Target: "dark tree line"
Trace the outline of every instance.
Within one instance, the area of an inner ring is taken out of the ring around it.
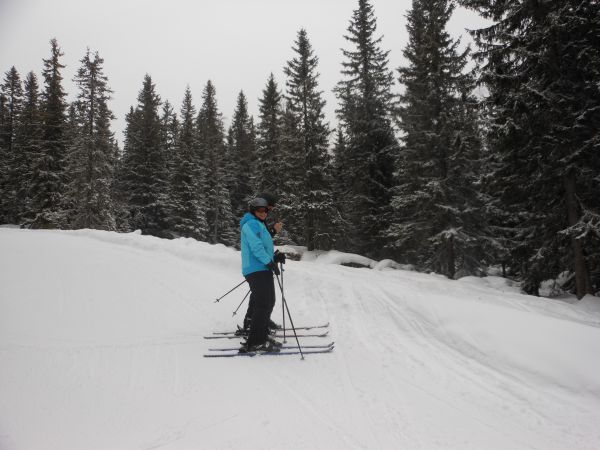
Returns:
[[[304,245],[311,249],[339,249],[379,258],[388,257],[454,278],[470,274],[484,274],[489,266],[501,266],[505,274],[522,280],[524,291],[538,295],[541,282],[561,277],[578,297],[600,290],[600,8],[591,0],[552,2],[461,0],[457,3],[480,12],[492,25],[472,32],[476,48],[465,47],[445,30],[456,5],[450,0],[414,0],[407,16],[408,43],[403,50],[406,63],[394,73],[377,27],[376,15],[370,0],[359,0],[348,24],[339,84],[335,88],[338,124],[334,130],[325,118],[323,93],[319,87],[319,60],[305,29],[299,30],[284,68],[285,78],[282,88],[271,73],[258,100],[259,117],[250,116],[245,92],[240,92],[228,129],[219,108],[215,83],[207,81],[197,108],[188,85],[179,109],[161,98],[150,75],[145,76],[135,105],[129,109],[123,147],[119,148],[110,127],[113,116],[109,106],[112,95],[99,53],[85,52],[74,80],[79,93],[70,105],[62,86],[62,53],[55,39],[51,41],[51,56],[45,60],[41,87],[33,71],[22,78],[14,66],[6,72],[0,90],[0,222],[35,228],[91,228],[121,231],[137,230],[165,238],[186,237],[233,246],[238,242],[238,221],[251,197],[266,190],[280,197],[276,213],[286,226],[278,242]],[[475,97],[476,87],[487,94]]]
[[[481,82],[489,89],[489,94],[482,102],[489,148],[489,170],[487,191],[493,200],[493,213],[490,217],[504,243],[503,259],[506,265],[524,281],[524,291],[537,295],[541,281],[555,278],[564,271],[573,274],[572,283],[578,298],[598,290],[600,279],[600,91],[598,81],[600,73],[600,8],[595,0],[570,0],[562,2],[461,0],[461,3],[493,21],[493,25],[473,33],[479,50],[477,54]]]

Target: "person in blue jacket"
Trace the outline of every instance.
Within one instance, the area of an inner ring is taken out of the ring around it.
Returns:
[[[239,328],[236,332],[237,335],[244,336],[248,334],[250,327],[254,306],[254,296],[250,295],[248,306],[243,323],[243,328]],[[268,210],[267,217],[270,217],[276,204],[277,199],[274,195],[268,192],[263,192],[257,195],[257,198],[261,198],[266,200],[268,204]],[[263,220],[263,222],[266,226],[272,238],[274,239],[276,234],[280,233],[283,225],[277,218],[270,226],[267,220]],[[274,322],[271,318],[272,310],[269,315],[268,326],[269,334],[282,327],[280,325]]]
[[[241,237],[242,272],[249,285],[254,304],[246,346],[240,350],[245,351],[277,351],[280,344],[269,336],[268,331],[269,317],[275,303],[275,291],[272,273],[279,274],[278,263],[274,258],[274,247],[272,237],[267,228],[265,222],[269,209],[268,201],[263,198],[258,197],[249,202],[249,211],[240,220]]]

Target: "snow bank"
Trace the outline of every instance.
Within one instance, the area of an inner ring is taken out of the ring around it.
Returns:
[[[361,267],[379,270],[389,269],[406,270],[414,270],[413,265],[408,265],[400,264],[390,259],[386,259],[381,261],[377,261],[357,254],[341,252],[336,250],[326,251],[307,251],[306,247],[301,247],[283,246],[278,248],[285,253],[293,255],[294,259],[300,260],[304,262],[314,262],[318,264],[343,265],[353,267]]]

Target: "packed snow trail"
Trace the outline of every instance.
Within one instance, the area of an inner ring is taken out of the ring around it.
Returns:
[[[399,270],[370,270],[289,260],[284,274],[287,299],[295,324],[330,322],[328,338],[305,338],[301,343],[316,345],[336,341],[333,353],[281,358],[202,358],[217,341],[203,339],[204,335],[234,327],[231,314],[245,293],[240,290],[215,304],[213,300],[240,281],[239,252],[186,239],[167,241],[145,236],[84,230],[73,232],[0,230],[0,450],[63,449],[398,449],[600,449],[600,299],[589,297],[577,304],[522,295],[498,278],[447,280],[443,277]],[[280,322],[281,309],[279,300],[273,317]]]

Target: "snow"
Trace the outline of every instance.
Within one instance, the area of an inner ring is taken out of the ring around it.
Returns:
[[[360,255],[333,251],[323,252],[314,251],[310,252],[305,252],[302,256],[302,261],[315,262],[319,264],[353,264],[366,267],[372,267],[376,264],[374,260]]]
[[[62,449],[398,449],[599,449],[600,437],[600,299],[589,296],[577,302],[523,296],[515,285],[500,277],[466,278],[452,282],[440,276],[395,269],[391,261],[367,264],[380,270],[340,266],[341,262],[365,261],[358,255],[299,251],[304,260],[286,262],[284,276],[286,296],[296,325],[331,322],[329,338],[304,338],[304,344],[336,342],[334,353],[323,355],[210,359],[201,357],[209,347],[232,345],[233,340],[203,340],[202,335],[235,326],[231,314],[247,291],[245,284],[217,304],[214,300],[241,281],[239,253],[229,248],[183,239],[168,241],[133,233],[121,234],[87,230],[64,232],[0,228],[0,450]],[[281,322],[279,303],[273,317]]]
[[[386,259],[381,261],[377,261],[363,256],[351,253],[347,253],[334,250],[330,251],[308,251],[306,247],[285,245],[276,248],[294,260],[299,260],[307,262],[314,262],[320,264],[326,264],[347,265],[355,267],[364,267],[379,270],[383,270],[389,268],[395,269],[414,270],[413,265],[400,264],[390,259]]]

